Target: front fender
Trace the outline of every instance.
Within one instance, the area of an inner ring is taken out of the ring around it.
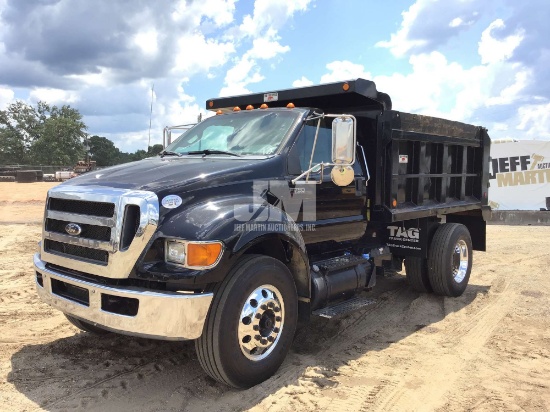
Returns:
[[[221,240],[225,246],[224,254],[218,265],[214,269],[199,271],[182,268],[175,269],[171,267],[169,271],[159,274],[164,269],[158,266],[155,270],[155,279],[186,279],[195,283],[202,284],[218,282],[222,280],[241,255],[257,244],[272,239],[278,239],[291,244],[294,250],[300,251],[298,256],[289,260],[292,271],[294,265],[302,272],[308,272],[309,264],[304,240],[294,220],[282,210],[266,202],[259,204],[258,197],[239,196],[235,197],[218,198],[214,201],[194,205],[181,210],[176,209],[161,220],[155,238],[177,238],[202,241],[211,240]]]

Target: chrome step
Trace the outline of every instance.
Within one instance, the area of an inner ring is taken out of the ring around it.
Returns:
[[[312,314],[316,316],[324,317],[329,319],[349,313],[357,310],[369,305],[376,303],[376,300],[362,297],[355,297],[342,302],[313,311]]]

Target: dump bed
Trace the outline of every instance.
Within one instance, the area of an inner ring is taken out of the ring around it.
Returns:
[[[380,114],[378,121],[376,170],[383,172],[376,174],[375,208],[384,215],[384,220],[395,221],[412,219],[441,214],[464,212],[481,208],[487,204],[489,152],[490,140],[485,128],[428,116],[417,115],[390,110]]]

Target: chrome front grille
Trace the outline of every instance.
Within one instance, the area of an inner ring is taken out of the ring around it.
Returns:
[[[84,238],[103,241],[110,241],[112,228],[108,226],[93,225],[81,223],[79,225],[82,230],[80,236]],[[52,219],[46,219],[46,231],[51,232],[66,234],[66,225],[72,222],[67,221]]]
[[[48,204],[48,209],[62,212],[96,216],[113,217],[115,212],[115,204],[111,203],[67,199],[55,198],[50,198]]]
[[[153,192],[82,186],[67,186],[61,185],[49,190],[46,206],[41,253],[44,261],[70,269],[111,278],[124,278],[128,276],[139,256],[152,236],[158,224],[159,205],[157,196]]]
[[[51,253],[59,254],[74,258],[79,258],[93,263],[104,264],[108,264],[109,253],[106,251],[70,244],[55,241],[48,239],[44,239],[44,250]]]

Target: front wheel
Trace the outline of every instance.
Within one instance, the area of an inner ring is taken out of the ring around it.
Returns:
[[[435,233],[430,246],[428,260],[428,273],[431,287],[436,294],[452,297],[456,297],[462,295],[466,288],[468,283],[472,267],[472,243],[469,231],[464,225],[453,223],[448,223],[440,226]]]
[[[202,336],[196,340],[196,352],[202,367],[210,376],[218,381],[237,388],[250,387],[262,382],[274,374],[283,362],[291,346],[297,323],[297,295],[294,281],[290,272],[284,264],[274,258],[256,255],[251,255],[243,258],[219,285],[214,290],[214,296]]]

